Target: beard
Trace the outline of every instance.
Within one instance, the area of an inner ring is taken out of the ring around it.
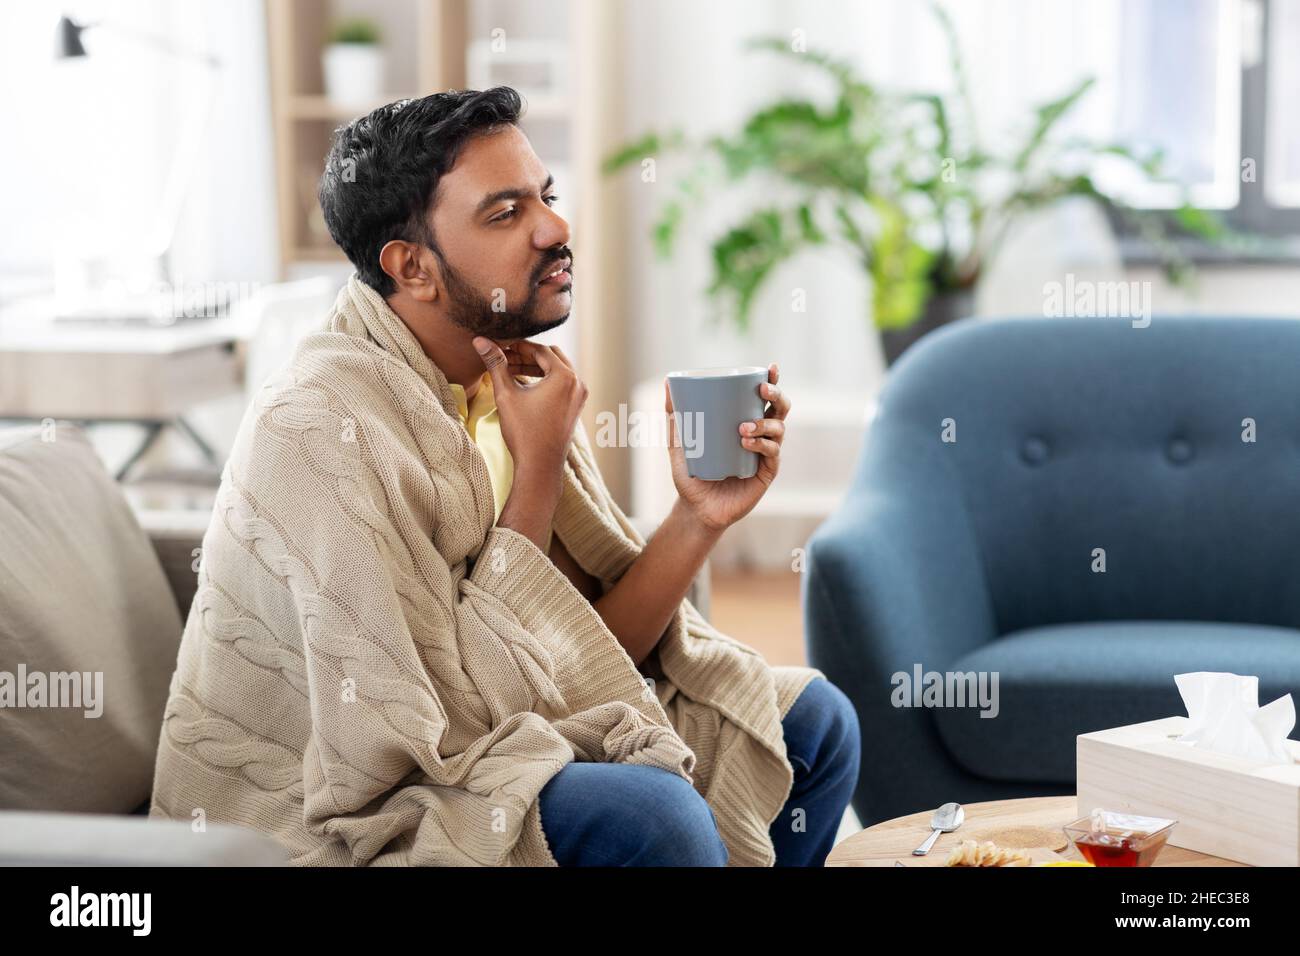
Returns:
[[[522,339],[543,333],[564,323],[569,317],[569,312],[549,321],[538,317],[541,294],[552,290],[544,290],[537,282],[562,262],[569,259],[568,271],[572,274],[572,252],[565,246],[554,250],[538,267],[530,278],[530,293],[517,309],[500,308],[498,296],[482,295],[443,260],[443,275],[448,297],[448,316],[452,322],[474,335],[479,335],[498,340]],[[557,290],[571,291],[571,281]]]

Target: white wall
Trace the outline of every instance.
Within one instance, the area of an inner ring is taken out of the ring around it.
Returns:
[[[203,107],[210,79],[203,68],[131,38],[128,31],[156,34],[179,49],[211,52],[222,59],[213,113],[192,171],[175,247],[176,267],[190,281],[270,281],[276,273],[276,232],[263,4],[258,0],[101,0],[67,4],[47,1],[7,6],[0,38],[0,123],[7,132],[0,156],[0,213],[9,227],[0,234],[0,274],[31,273],[52,277],[55,251],[131,248],[156,224],[163,187],[182,142],[185,126]],[[79,20],[103,22],[83,35],[88,58],[55,62],[53,52],[56,20],[64,10]]]

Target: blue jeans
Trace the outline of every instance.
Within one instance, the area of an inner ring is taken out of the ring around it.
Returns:
[[[556,861],[562,866],[725,866],[729,854],[718,833],[715,816],[704,798],[683,777],[661,768],[617,763],[574,762],[563,767],[539,793],[543,829]],[[829,681],[817,677],[803,690],[781,723],[794,778],[790,797],[769,828],[778,866],[821,866],[829,852],[858,777],[861,747],[857,716],[847,697]]]

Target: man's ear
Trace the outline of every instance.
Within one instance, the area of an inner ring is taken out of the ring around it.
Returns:
[[[424,245],[403,240],[389,240],[381,250],[379,257],[380,266],[399,288],[417,301],[434,302],[440,294],[442,282],[440,266],[436,256]]]

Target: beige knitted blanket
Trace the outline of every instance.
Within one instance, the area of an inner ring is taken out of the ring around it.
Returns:
[[[462,426],[448,381],[381,296],[352,276],[322,329],[306,336],[245,413],[203,542],[197,593],[185,626],[158,749],[151,816],[249,825],[279,840],[297,865],[556,865],[542,828],[536,795],[570,761],[619,762],[659,767],[684,776],[710,803],[733,865],[771,865],[775,858],[767,830],[788,797],[793,779],[779,722],[818,669],[770,666],[752,649],[718,632],[685,600],[640,672],[591,605],[530,538],[494,524],[494,498],[485,462]],[[578,563],[610,590],[645,545],[604,486],[580,422],[570,446],[554,529]]]

